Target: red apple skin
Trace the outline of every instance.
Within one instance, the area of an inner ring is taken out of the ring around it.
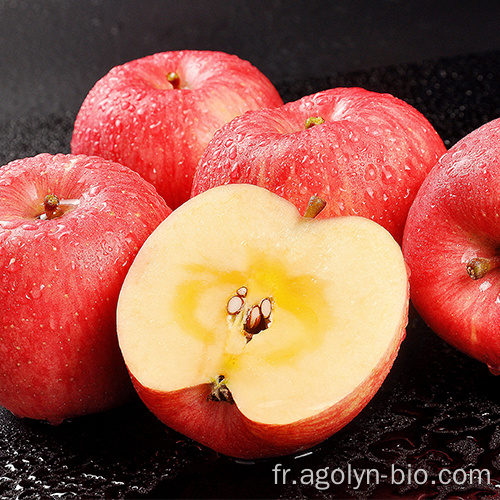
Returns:
[[[420,315],[435,333],[460,350],[487,364],[492,372],[498,374],[500,370],[500,268],[493,268],[481,279],[472,279],[467,272],[467,263],[471,258],[480,257],[493,259],[493,264],[498,266],[500,242],[500,119],[496,119],[475,130],[455,144],[439,161],[429,174],[418,193],[410,210],[404,233],[403,252],[411,271],[410,285],[412,301]]]
[[[129,168],[95,157],[42,154],[34,157],[13,161],[0,169],[0,404],[18,416],[49,421],[56,424],[67,418],[101,411],[117,406],[131,397],[134,391],[118,347],[115,318],[118,295],[127,271],[136,253],[149,234],[171,211],[152,186]],[[35,217],[43,211],[43,200],[48,191],[63,199],[76,199],[79,203],[73,210],[51,220],[40,220]]]
[[[95,84],[84,101],[76,118],[71,145],[72,152],[100,156],[129,166],[154,185],[173,210],[189,198],[194,172],[203,151],[217,129],[227,122],[246,111],[283,104],[281,97],[270,81],[250,63],[235,56],[221,52],[187,50],[158,53],[117,66]],[[176,72],[181,79],[180,88],[175,88],[166,78],[170,72]]]
[[[162,392],[150,389],[139,383],[135,377],[131,375],[134,386],[141,399],[159,420],[173,429],[218,452],[235,458],[246,459],[254,459],[281,456],[299,452],[317,445],[334,434],[355,418],[370,401],[379,389],[392,367],[405,336],[408,312],[403,315],[401,326],[394,338],[391,346],[367,379],[346,397],[326,410],[310,418],[284,425],[272,425],[251,421],[239,411],[237,404],[208,400],[211,389],[210,385],[200,385],[170,392]]]
[[[289,200],[303,213],[310,196],[316,195],[327,201],[327,207],[319,216],[358,215],[370,218],[383,225],[400,244],[407,213],[420,185],[431,168],[446,150],[442,140],[427,119],[412,106],[390,95],[372,92],[359,88],[336,88],[314,94],[276,108],[250,112],[233,120],[218,131],[202,156],[193,181],[192,196],[218,185],[233,183],[249,183],[264,187]],[[325,122],[306,129],[304,124],[308,117],[322,117]]]

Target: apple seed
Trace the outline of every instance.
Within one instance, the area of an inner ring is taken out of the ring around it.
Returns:
[[[242,297],[238,295],[235,295],[230,298],[227,304],[227,310],[228,314],[233,315],[235,315],[239,313],[243,307],[244,303],[244,301]]]
[[[246,286],[242,286],[237,290],[237,294],[241,297],[246,297],[248,290]]]
[[[259,332],[255,330],[257,330],[262,320],[262,316],[260,308],[258,305],[254,305],[249,311],[246,318],[245,326],[245,330],[249,333],[254,334]]]
[[[308,117],[305,122],[305,128],[308,129],[312,127],[313,126],[323,124],[325,120],[321,117]]]
[[[207,398],[208,401],[226,402],[230,404],[234,404],[234,400],[230,391],[225,383],[225,376],[219,375],[216,380],[212,384],[212,388],[210,393]]]
[[[270,316],[272,311],[272,303],[270,299],[266,298],[261,301],[259,308],[260,306],[260,311],[262,315],[262,316],[265,320],[269,319]]]

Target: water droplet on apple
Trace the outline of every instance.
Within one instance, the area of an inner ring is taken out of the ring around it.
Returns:
[[[9,230],[5,230],[1,232],[0,233],[0,249],[2,249],[3,245],[3,243],[7,241],[7,239],[11,236],[12,232]],[[1,222],[0,223],[0,227],[2,227]]]
[[[15,220],[12,220],[8,221],[0,221],[0,227],[3,229],[14,229],[19,226],[19,222]]]
[[[368,164],[366,169],[365,172],[365,179],[368,180],[373,180],[377,178],[377,170],[374,164],[370,163],[371,164]]]
[[[229,150],[228,155],[230,160],[235,160],[237,156],[237,148],[234,144]]]
[[[36,222],[30,222],[26,223],[21,226],[23,230],[32,231],[30,230],[35,230],[39,228],[39,224]]]
[[[5,268],[7,270],[10,272],[17,272],[22,268],[22,264],[19,260],[14,257],[12,257],[9,262]]]
[[[33,288],[32,293],[31,291],[31,296],[33,299],[37,299],[41,297],[42,291],[45,287],[46,286],[42,284],[37,288]]]
[[[233,182],[238,180],[241,176],[241,168],[239,164],[240,163],[236,163],[232,165],[230,172],[230,178]]]
[[[303,196],[306,195],[308,190],[306,185],[302,183],[300,184],[299,185],[299,194]]]

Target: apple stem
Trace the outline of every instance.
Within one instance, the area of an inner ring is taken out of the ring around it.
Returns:
[[[304,214],[303,217],[307,219],[313,219],[324,209],[326,205],[326,201],[325,201],[316,195],[312,195],[309,201]]]
[[[39,217],[50,220],[60,215],[59,210],[60,201],[58,197],[54,194],[49,194],[45,196],[44,203],[44,208],[45,212]]]
[[[499,266],[500,262],[499,258],[492,258],[490,259],[482,257],[477,257],[469,260],[466,265],[466,269],[468,274],[471,278],[475,280],[483,278],[489,271]]]
[[[172,85],[174,89],[180,89],[180,79],[179,75],[175,72],[171,72],[167,74],[167,78],[168,82]]]
[[[305,122],[305,128],[308,129],[312,127],[313,126],[322,124],[326,121],[321,117],[308,117]]]
[[[45,196],[43,204],[43,211],[36,217],[41,220],[49,220],[63,216],[66,213],[78,207],[80,200],[78,199],[68,199],[60,200],[59,197],[54,194],[49,194]]]

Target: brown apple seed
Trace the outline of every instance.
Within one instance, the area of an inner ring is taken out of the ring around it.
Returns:
[[[239,313],[243,307],[244,303],[243,298],[238,295],[234,295],[236,296],[231,297],[228,302],[227,305],[227,310],[228,314],[233,315],[235,315]]]

